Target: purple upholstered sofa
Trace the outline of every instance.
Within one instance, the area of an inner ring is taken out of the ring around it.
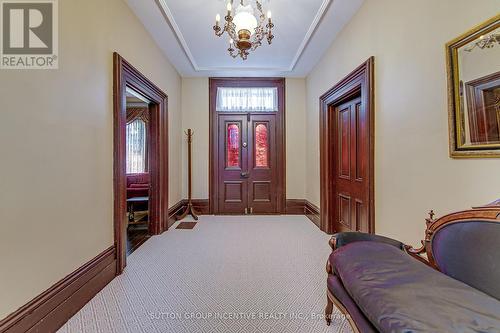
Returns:
[[[490,205],[471,210],[450,214],[434,221],[433,212],[427,222],[427,228],[422,248],[415,249],[398,241],[380,236],[353,232],[335,234],[330,241],[333,250],[327,263],[327,296],[328,302],[325,313],[329,325],[334,302],[347,317],[354,331],[363,333],[370,332],[500,332],[500,205]]]

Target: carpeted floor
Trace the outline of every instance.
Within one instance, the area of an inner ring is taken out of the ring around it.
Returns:
[[[128,257],[128,265],[123,275],[116,278],[67,323],[59,332],[226,332],[230,333],[249,332],[301,332],[351,332],[348,322],[339,311],[335,309],[332,325],[327,327],[323,318],[323,310],[326,303],[326,273],[324,268],[330,249],[328,245],[329,236],[323,233],[304,216],[248,216],[242,217],[222,216],[203,216],[193,230],[172,229],[160,236],[152,237]]]

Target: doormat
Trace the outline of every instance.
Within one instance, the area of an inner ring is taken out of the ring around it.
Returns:
[[[182,222],[175,228],[178,229],[192,229],[196,226],[197,222]]]

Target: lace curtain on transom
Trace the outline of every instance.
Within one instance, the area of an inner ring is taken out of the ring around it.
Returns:
[[[273,112],[278,111],[278,92],[276,87],[248,88],[224,87],[219,87],[217,90],[217,103],[216,110],[219,112]]]
[[[142,173],[146,172],[146,123],[141,119],[139,118],[126,125],[126,174],[138,173]]]

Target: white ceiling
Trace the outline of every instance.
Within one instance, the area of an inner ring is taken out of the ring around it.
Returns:
[[[364,0],[264,0],[264,10],[271,9],[273,16],[275,37],[271,46],[266,42],[255,51],[251,53],[246,61],[231,58],[227,52],[229,38],[225,34],[222,38],[214,35],[213,27],[217,13],[224,17],[226,13],[224,0],[125,0],[155,40],[167,57],[183,77],[232,76],[271,76],[304,77],[311,71],[338,34],[360,7]]]

